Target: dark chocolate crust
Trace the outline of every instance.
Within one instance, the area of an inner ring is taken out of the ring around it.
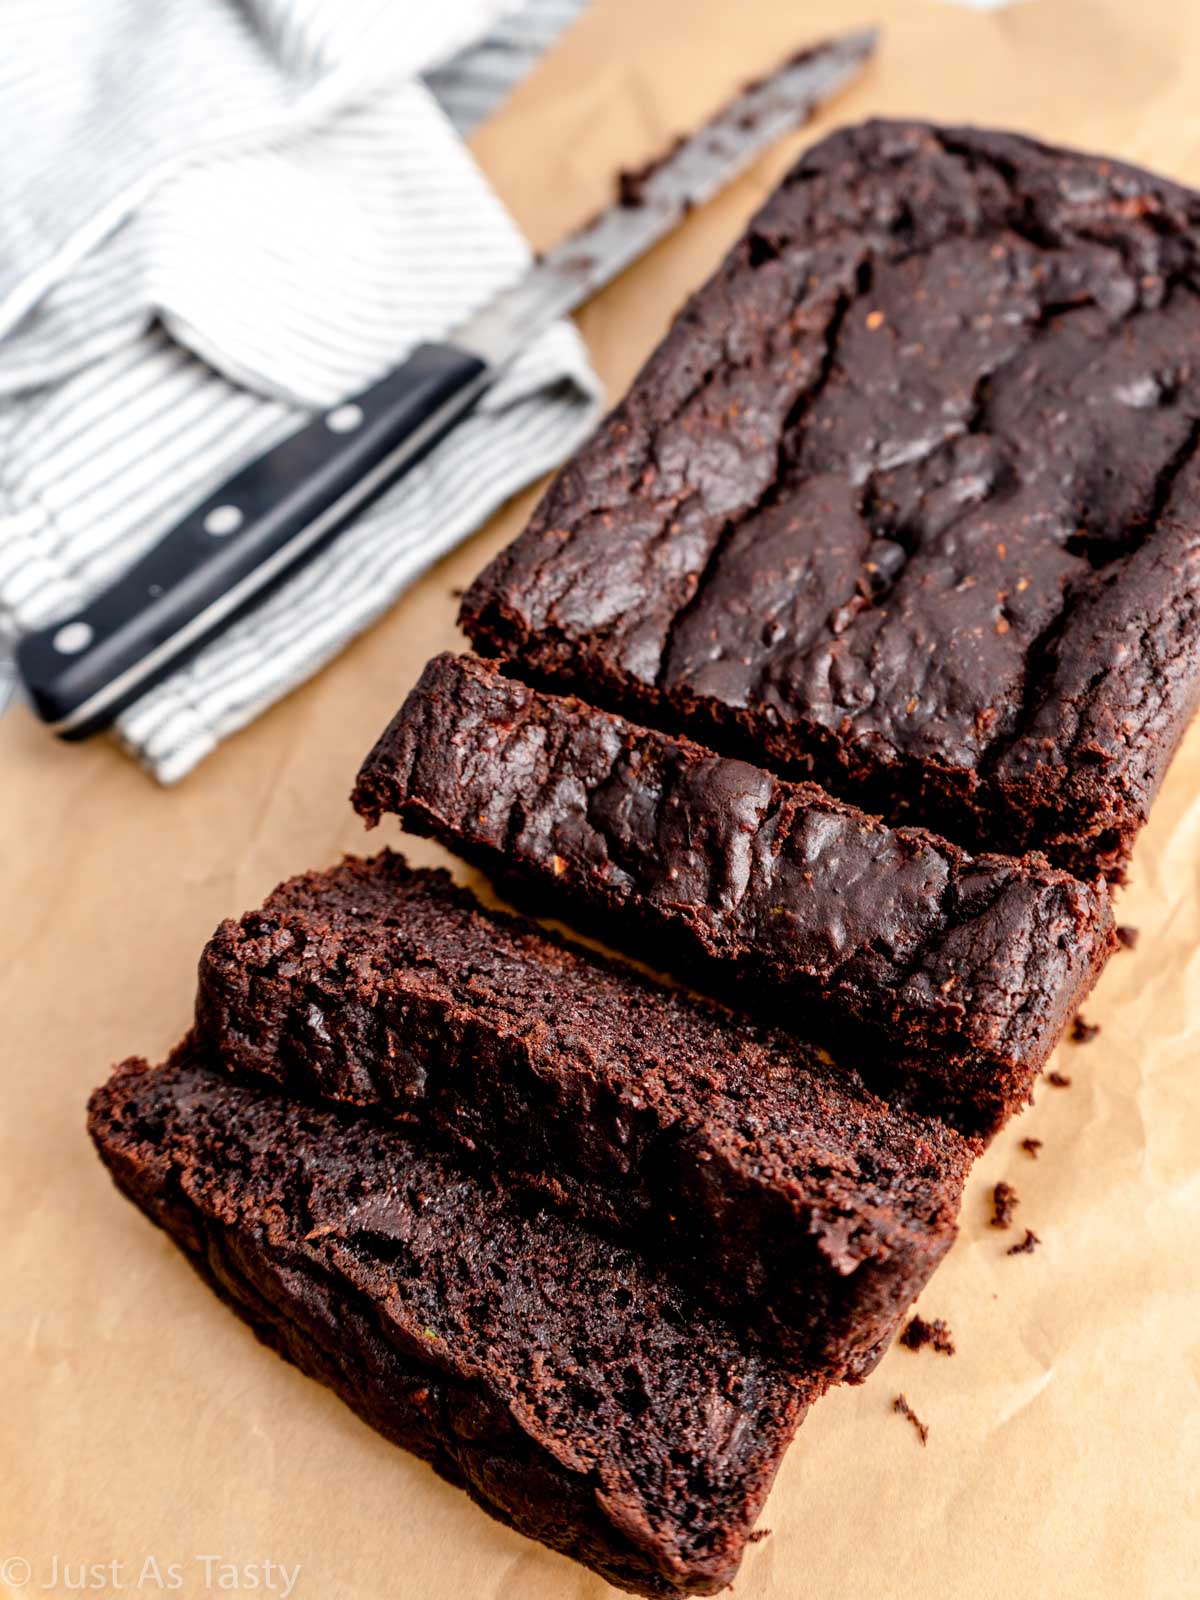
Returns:
[[[297,1101],[210,1069],[185,1048],[163,1069],[127,1061],[89,1102],[89,1131],[120,1189],[173,1238],[204,1278],[272,1348],[333,1389],[374,1428],[422,1457],[500,1520],[596,1569],[612,1582],[649,1596],[714,1592],[731,1580],[784,1451],[813,1391],[740,1343],[727,1327],[631,1253],[548,1212],[524,1211],[505,1194],[365,1117]]]
[[[207,1050],[229,1068],[264,1075],[297,1092],[379,1109],[426,1137],[449,1142],[489,1171],[654,1256],[788,1360],[833,1381],[861,1379],[873,1368],[952,1239],[971,1147],[939,1122],[894,1111],[804,1043],[732,1015],[546,934],[533,922],[485,910],[443,872],[410,870],[400,855],[388,853],[295,878],[274,891],[262,909],[222,925],[201,956],[196,1027]]]
[[[1001,133],[876,121],[836,133],[803,156],[710,281],[692,297],[620,406],[554,481],[525,532],[475,581],[460,617],[478,650],[510,659],[524,676],[825,785],[890,818],[935,827],[971,846],[1018,852],[1035,847],[1078,874],[1118,877],[1200,693],[1200,298],[1197,292],[1200,196],[1145,171]]]
[[[923,830],[890,828],[810,784],[796,784],[583,704],[535,691],[471,657],[437,656],[363,765],[352,798],[369,823],[387,811],[496,871],[518,892],[525,887],[601,918],[661,966],[694,972],[858,1063],[873,1087],[889,1067],[888,1095],[939,1111],[972,1135],[988,1135],[1030,1096],[1037,1074],[1113,945],[1111,908],[1103,880],[1087,885],[1035,858],[975,857]]]

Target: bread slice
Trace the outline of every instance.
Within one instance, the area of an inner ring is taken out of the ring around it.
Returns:
[[[870,1071],[890,1095],[946,1116],[973,1135],[987,1136],[1026,1101],[1050,1051],[1113,948],[1112,913],[1105,885],[1079,881],[1036,857],[974,856],[925,830],[891,827],[809,783],[786,783],[758,767],[718,756],[687,739],[656,732],[572,699],[538,692],[472,657],[436,656],[360,770],[353,802],[370,823],[391,810],[414,832],[430,834],[499,875],[509,892],[588,919],[659,966],[698,975]]]
[[[401,856],[387,852],[285,882],[258,911],[221,926],[201,957],[196,1018],[203,1041],[226,1066],[276,1079],[292,1091],[372,1107],[467,1153],[487,1171],[656,1256],[789,1360],[832,1380],[863,1378],[890,1342],[900,1318],[951,1244],[970,1148],[945,1125],[890,1108],[801,1040],[750,1022],[549,935],[532,922],[487,910],[441,872],[410,870]]]
[[[503,1188],[414,1146],[401,1131],[363,1115],[310,1104],[215,1070],[187,1044],[161,1069],[128,1060],[90,1100],[89,1132],[120,1189],[173,1238],[200,1274],[269,1346],[330,1387],[381,1433],[426,1459],[498,1519],[596,1569],[612,1582],[648,1596],[713,1592],[731,1581],[786,1446],[817,1389],[744,1344],[707,1307],[631,1252],[549,1210],[523,1207]]]

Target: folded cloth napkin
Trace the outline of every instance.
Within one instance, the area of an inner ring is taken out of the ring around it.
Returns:
[[[501,0],[440,0],[436,7],[363,0],[8,0],[0,112],[10,133],[0,177],[0,619],[13,637],[80,607],[230,474],[321,409],[378,377],[422,340],[443,335],[526,267],[529,250],[420,74],[436,66],[444,88],[465,82],[450,58],[506,9]],[[473,530],[509,495],[563,458],[593,425],[600,394],[573,326],[562,322],[535,341],[452,436],[297,576],[119,718],[121,739],[161,782],[175,781],[227,736],[314,672],[383,611],[420,571]],[[580,0],[537,0],[543,24],[562,25]],[[488,53],[483,77],[502,81],[504,48]],[[459,99],[478,109],[478,80]]]

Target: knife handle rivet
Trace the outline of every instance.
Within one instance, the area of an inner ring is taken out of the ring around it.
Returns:
[[[224,537],[236,532],[243,522],[243,512],[231,503],[215,507],[205,518],[203,525],[206,532],[215,537]]]
[[[357,404],[347,403],[336,408],[325,416],[326,425],[333,433],[345,433],[355,431],[363,422],[363,412]]]
[[[93,642],[94,632],[92,626],[83,621],[76,621],[63,625],[53,636],[53,646],[60,654],[73,655],[86,649]]]

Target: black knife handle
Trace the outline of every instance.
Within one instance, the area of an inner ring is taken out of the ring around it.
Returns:
[[[23,639],[16,660],[37,712],[62,738],[81,739],[109,724],[119,712],[168,675],[296,568],[425,454],[475,405],[492,373],[479,357],[451,345],[425,344],[378,383],[313,420],[231,478],[150,549],[135,566],[83,610]]]

